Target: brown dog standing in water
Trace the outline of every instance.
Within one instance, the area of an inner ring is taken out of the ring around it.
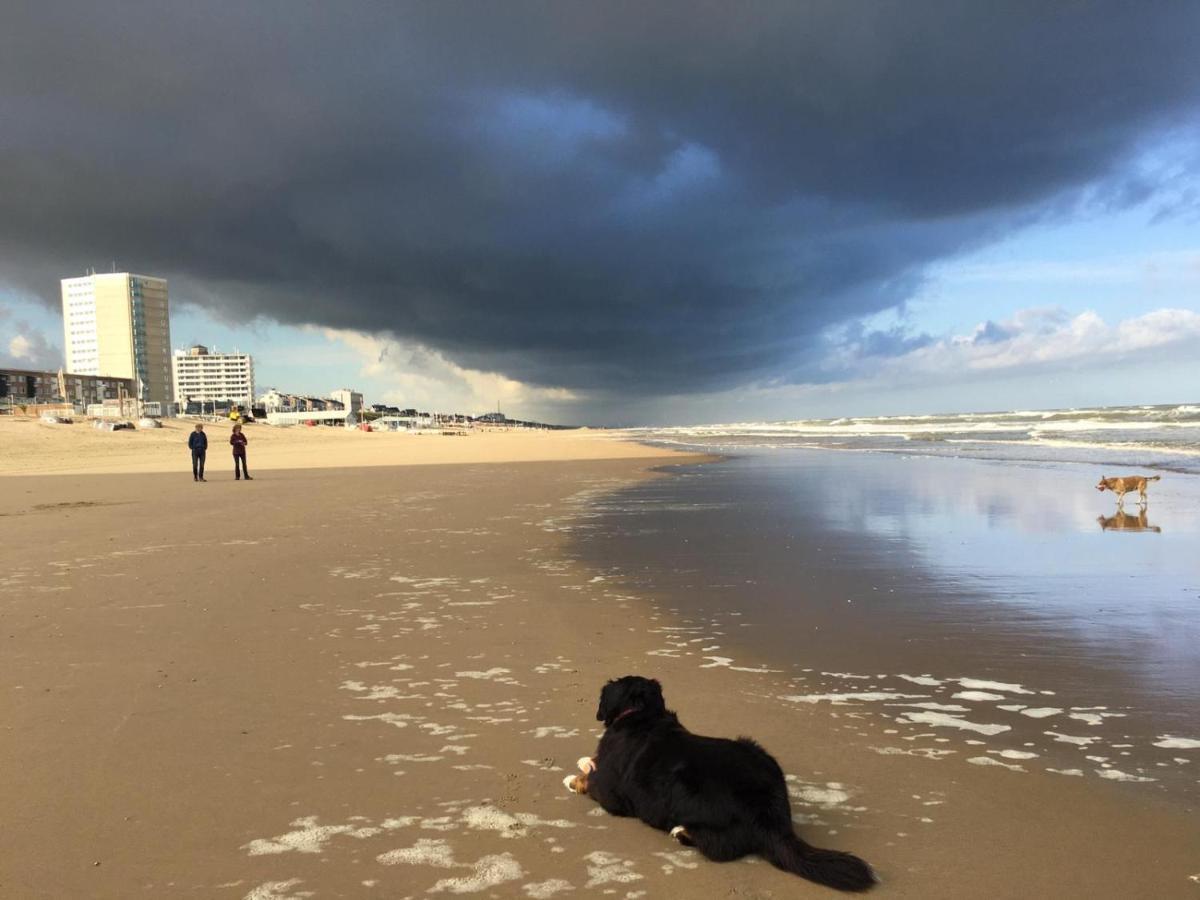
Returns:
[[[1160,476],[1145,477],[1141,476],[1124,476],[1112,478],[1103,477],[1095,488],[1100,491],[1110,490],[1117,494],[1118,506],[1123,505],[1125,494],[1136,489],[1139,493],[1139,505],[1146,505],[1148,501],[1146,490],[1149,481],[1160,481]]]

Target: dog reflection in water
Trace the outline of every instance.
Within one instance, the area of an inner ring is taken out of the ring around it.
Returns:
[[[1112,516],[1099,516],[1097,520],[1103,531],[1111,530],[1137,532],[1147,531],[1161,534],[1161,527],[1150,525],[1148,521],[1146,508],[1142,508],[1135,514],[1126,512],[1120,509]]]

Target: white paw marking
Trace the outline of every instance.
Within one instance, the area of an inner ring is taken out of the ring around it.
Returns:
[[[582,773],[589,774],[596,770],[596,765],[594,760],[590,757],[584,756],[577,761],[577,766]]]

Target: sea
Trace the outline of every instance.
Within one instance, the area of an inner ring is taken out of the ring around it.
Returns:
[[[796,448],[854,450],[1017,461],[1060,461],[1122,465],[1200,474],[1200,404],[1160,405],[820,419],[627,429],[625,435],[654,442],[723,451],[753,448],[780,449]]]
[[[696,654],[698,665],[772,671],[810,686],[792,700],[859,707],[855,715],[877,715],[893,730],[905,723],[932,723],[929,733],[987,731],[988,752],[1007,765],[1104,780],[1131,781],[1194,804],[1200,795],[1200,404],[859,418],[630,429],[622,436],[714,454],[716,462],[668,467],[667,477],[643,481],[590,500],[576,523],[570,551],[587,564],[648,598],[680,625],[722,635],[701,652],[684,641],[664,643],[659,655]],[[1145,509],[1095,488],[1101,475],[1156,474]],[[654,674],[654,657],[647,657],[644,674]]]

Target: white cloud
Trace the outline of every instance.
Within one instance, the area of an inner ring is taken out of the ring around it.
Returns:
[[[981,323],[972,334],[950,337],[881,363],[878,375],[943,377],[950,375],[996,373],[1018,370],[1027,375],[1031,369],[1082,368],[1131,361],[1154,350],[1156,361],[1161,361],[1160,353],[1183,353],[1200,349],[1200,313],[1184,309],[1162,309],[1109,325],[1096,312],[1086,311],[1071,318],[1056,310],[1020,310],[1009,320],[998,323]],[[985,341],[980,337],[991,334]]]
[[[55,370],[62,365],[62,358],[58,347],[48,341],[44,334],[24,321],[14,319],[10,310],[0,305],[0,364],[27,369],[44,370]]]
[[[480,413],[499,407],[512,417],[554,419],[553,411],[572,405],[581,398],[569,389],[539,387],[520,382],[499,373],[465,368],[453,362],[440,352],[417,343],[348,330],[322,328],[313,329],[331,341],[343,344],[358,354],[361,361],[360,376],[372,381],[381,392],[372,402],[382,402],[406,407],[413,406],[430,411]]]

